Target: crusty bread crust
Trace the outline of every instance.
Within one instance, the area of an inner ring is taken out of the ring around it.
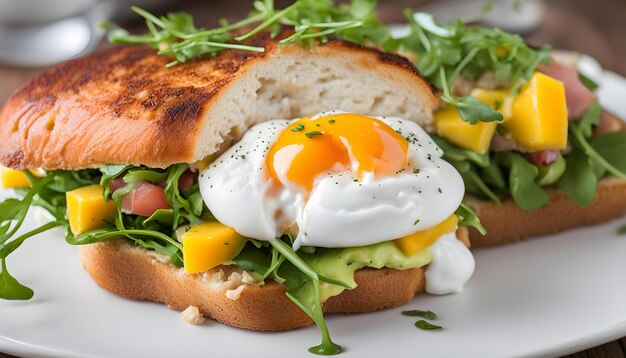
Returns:
[[[510,243],[541,235],[555,233],[569,229],[603,222],[626,215],[626,181],[613,178],[606,178],[599,182],[594,202],[584,209],[568,198],[564,192],[554,189],[550,192],[550,202],[542,208],[532,211],[526,211],[518,207],[512,199],[507,199],[500,205],[485,201],[472,198],[468,201],[476,210],[478,216],[487,230],[487,234],[483,236],[474,229],[470,229],[470,239],[473,246],[492,246]]]
[[[250,44],[266,47],[263,53],[228,50],[216,56],[188,62],[168,69],[164,66],[172,59],[156,55],[155,51],[145,46],[112,47],[81,58],[63,63],[46,70],[26,84],[7,101],[0,114],[0,163],[15,169],[34,168],[75,170],[95,167],[105,164],[128,164],[162,168],[178,163],[193,163],[215,152],[226,138],[237,138],[254,123],[275,118],[295,118],[328,110],[341,110],[376,116],[397,116],[418,122],[427,128],[432,122],[432,111],[437,101],[431,86],[419,74],[413,65],[403,57],[338,41],[315,46],[310,51],[298,45],[277,46],[277,40],[261,33]]]
[[[272,280],[267,280],[263,285],[242,283],[240,270],[233,266],[221,266],[203,274],[189,274],[143,249],[134,246],[126,240],[109,240],[80,247],[81,264],[100,287],[119,295],[133,299],[162,302],[175,309],[181,311],[190,306],[197,306],[202,314],[229,325],[253,330],[274,331],[289,330],[310,325],[312,320],[286,297],[284,286]],[[424,290],[425,281],[423,268],[403,270],[365,268],[357,271],[354,276],[358,286],[353,290],[346,290],[338,296],[328,299],[324,306],[324,312],[351,313],[367,312],[400,305],[411,300],[415,294]],[[467,230],[461,229],[457,231],[457,238],[468,245]]]

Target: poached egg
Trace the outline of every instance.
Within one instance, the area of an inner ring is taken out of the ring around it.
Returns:
[[[247,237],[268,241],[287,233],[295,236],[294,250],[303,245],[321,247],[347,247],[362,246],[396,239],[437,225],[453,214],[460,204],[465,191],[461,175],[448,163],[441,159],[443,152],[417,123],[398,118],[384,117],[373,117],[341,112],[325,112],[314,116],[293,120],[272,120],[260,123],[248,130],[241,140],[225,152],[200,173],[200,189],[204,201],[217,220]]]

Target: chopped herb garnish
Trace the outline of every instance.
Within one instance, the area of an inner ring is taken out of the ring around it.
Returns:
[[[410,310],[406,311],[402,311],[402,315],[416,317],[421,317],[423,318],[432,320],[437,318],[437,316],[434,312],[430,311],[414,310]]]
[[[416,327],[423,330],[441,330],[443,327],[436,325],[435,325],[424,320],[418,320],[415,324]]]
[[[316,136],[322,135],[325,133],[321,131],[312,131],[310,132],[305,133],[305,136],[309,138],[312,138]]]
[[[416,219],[414,223],[414,225],[417,225],[420,221],[420,219]],[[405,312],[407,312],[406,310]],[[403,313],[404,315],[404,312]]]
[[[443,192],[442,188],[438,188],[438,192],[441,193]]]
[[[329,122],[327,123],[332,124],[336,122],[336,121],[337,120],[331,119],[327,121]]]
[[[418,174],[420,173],[420,169],[418,168],[414,168],[413,170],[413,174]]]
[[[291,129],[292,132],[296,132],[304,130],[305,127],[304,124],[300,124]]]

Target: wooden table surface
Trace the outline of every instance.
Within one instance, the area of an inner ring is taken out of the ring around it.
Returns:
[[[597,59],[605,68],[626,76],[626,0],[547,0],[545,16],[540,26],[525,37],[532,43],[538,44],[547,43],[551,44],[556,48],[573,50],[588,54]],[[210,25],[220,17],[235,19],[242,13],[242,3],[234,1],[187,1],[178,5],[198,18],[201,25]],[[8,67],[0,65],[0,104],[4,102],[13,91],[40,70]],[[571,358],[597,357],[626,358],[626,337],[615,341],[571,355]],[[433,2],[426,0],[387,0],[380,2],[379,12],[383,21],[391,23],[403,21],[401,10],[406,7],[413,7],[417,4]],[[11,357],[0,353],[0,358]],[[276,3],[288,2],[284,0]]]

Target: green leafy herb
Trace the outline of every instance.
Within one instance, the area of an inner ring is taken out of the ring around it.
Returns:
[[[78,187],[94,183],[98,180],[93,171],[81,171],[72,173],[60,171],[48,172],[44,178],[38,178],[25,169],[24,173],[28,178],[31,184],[31,188],[23,191],[23,196],[21,200],[10,198],[0,204],[0,259],[2,263],[2,272],[0,276],[0,298],[11,299],[29,299],[33,294],[32,290],[24,286],[8,273],[6,266],[6,258],[23,244],[25,240],[55,227],[63,226],[69,233],[69,224],[66,217],[65,202],[65,191],[74,189]],[[40,227],[25,233],[18,237],[11,240],[23,223],[29,208],[34,204],[38,205],[49,211],[56,220]]]
[[[6,264],[6,259],[1,259],[2,270],[0,273],[0,298],[10,300],[28,300],[32,298],[34,294],[34,291],[18,282],[14,277],[10,275],[7,269]]]
[[[442,100],[456,107],[461,117],[470,123],[481,121],[501,121],[503,116],[493,108],[472,97],[454,98],[450,89],[460,74],[472,80],[489,71],[494,73],[497,81],[505,86],[512,85],[513,93],[526,81],[530,78],[538,65],[548,61],[549,48],[545,47],[536,50],[528,47],[522,38],[517,35],[507,33],[497,29],[475,26],[466,28],[460,21],[449,24],[438,24],[429,14],[417,13],[408,10],[404,12],[411,25],[411,33],[400,41],[403,47],[415,53],[419,56],[416,64],[421,73],[430,81],[443,91]]]
[[[291,129],[292,132],[295,132],[304,130],[304,124],[300,124]]]
[[[586,111],[578,124],[578,127],[582,135],[586,138],[591,138],[592,134],[593,127],[598,125],[603,111],[597,99],[592,102],[592,103]]]
[[[535,180],[538,175],[538,168],[530,163],[523,157],[519,154],[512,152],[503,152],[498,154],[499,158],[502,163],[510,168],[509,173],[509,188],[511,196],[519,207],[528,211],[534,210],[545,205],[549,202],[549,198],[547,194]]]
[[[418,320],[415,324],[416,327],[423,330],[441,330],[443,327],[436,325],[435,325],[424,320]]]
[[[335,6],[331,0],[316,1],[306,0],[299,0],[284,9],[275,9],[273,0],[258,0],[253,2],[254,11],[246,18],[233,24],[223,21],[221,27],[211,29],[197,28],[190,15],[183,13],[170,13],[165,16],[157,17],[138,7],[130,8],[145,19],[150,33],[142,35],[131,35],[125,30],[111,24],[105,24],[109,31],[109,41],[120,44],[148,44],[159,50],[159,54],[175,58],[167,66],[171,66],[191,60],[199,56],[214,56],[225,49],[231,49],[255,52],[263,52],[265,48],[246,44],[246,40],[264,30],[270,29],[272,37],[280,35],[282,26],[291,26],[294,30],[293,34],[281,40],[281,45],[295,42],[310,45],[315,38],[323,42],[327,42],[330,36],[340,36],[353,42],[362,44],[369,40],[378,43],[389,38],[389,31],[377,19],[374,12],[376,1],[366,0],[353,0],[350,6]],[[254,24],[259,24],[247,32],[241,32]],[[236,32],[240,36],[232,36]]]
[[[542,186],[548,186],[552,185],[557,184],[564,174],[567,167],[567,163],[563,156],[559,153],[556,160],[552,163],[548,165],[543,165],[538,167],[538,171],[539,171],[537,183]]]
[[[559,182],[560,187],[574,202],[583,207],[587,207],[592,203],[595,196],[598,179],[595,174],[591,163],[589,159],[582,150],[575,146],[567,157],[567,166],[563,175]]]
[[[598,87],[599,87],[597,83],[596,83],[592,80],[583,74],[582,73],[578,73],[578,77],[582,84],[586,87],[591,91],[596,91]]]
[[[613,168],[611,169],[608,167],[604,167],[608,172],[619,178],[624,178],[624,173],[626,173],[626,132],[621,131],[603,134],[592,137],[589,141],[589,146],[607,163]],[[602,162],[597,164],[602,165]]]
[[[414,310],[409,310],[407,311],[401,311],[402,315],[408,316],[419,317],[432,320],[437,318],[437,316],[434,312],[430,311]]]
[[[313,294],[314,300],[311,306],[308,306],[293,295],[288,288],[287,297],[291,300],[316,323],[320,330],[322,335],[322,344],[308,349],[312,353],[326,355],[338,354],[342,351],[342,347],[334,343],[331,338],[323,316],[322,307],[320,300],[320,279],[318,274],[313,270],[295,253],[291,247],[279,239],[270,240],[270,244],[292,264],[305,274],[312,283]]]
[[[487,231],[481,223],[474,210],[462,202],[455,212],[459,220],[459,225],[467,226],[475,228],[480,234],[485,235]]]
[[[308,138],[312,138],[316,136],[322,135],[325,133],[321,131],[312,131],[310,132],[305,133],[305,136]]]

